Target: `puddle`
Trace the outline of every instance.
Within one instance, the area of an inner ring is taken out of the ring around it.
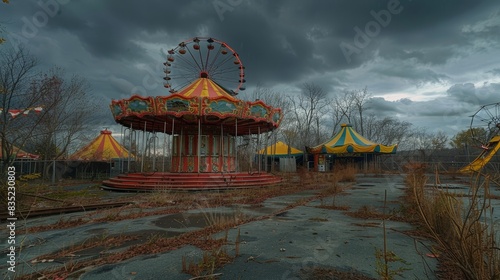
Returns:
[[[202,228],[208,225],[207,219],[209,219],[210,214],[200,213],[177,213],[161,217],[152,222],[156,226],[163,228],[179,229],[195,227],[196,228]]]
[[[202,213],[178,213],[165,216],[159,218],[153,221],[152,220],[152,224],[158,227],[168,229],[174,229],[197,228],[203,228],[212,224],[215,224],[226,221],[232,221],[238,218],[236,213],[232,212],[226,212],[224,213],[207,211]]]

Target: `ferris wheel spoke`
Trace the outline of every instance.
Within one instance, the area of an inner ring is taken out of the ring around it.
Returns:
[[[216,73],[225,67],[229,67],[234,68],[232,69],[236,69],[238,68],[230,67],[233,66],[232,64],[227,64],[231,62],[231,57],[229,57],[225,59],[220,63],[214,67],[211,71],[211,72]],[[230,65],[231,65],[232,66],[228,66]]]
[[[212,38],[200,37],[196,37],[182,42],[176,47],[168,52],[167,60],[164,64],[166,67],[164,71],[166,76],[163,78],[167,81],[164,86],[171,89],[171,92],[181,89],[200,78],[208,78],[222,87],[227,90],[229,94],[237,94],[239,90],[244,90],[244,68],[238,54],[229,46],[225,43]]]
[[[191,59],[191,60],[187,58],[183,55],[181,55],[180,54],[179,59],[182,63],[178,63],[180,64],[185,63],[186,65],[187,63],[186,68],[188,64],[189,67],[192,67],[193,71],[197,71],[195,70],[201,71],[201,68],[199,64],[195,61]]]
[[[212,69],[219,57],[221,53],[222,49],[222,45],[219,45],[218,49],[217,50],[215,55],[210,62],[211,63],[207,63],[207,70],[208,72],[212,71]]]
[[[203,71],[203,69],[201,65],[200,65],[192,52],[189,48],[186,48],[188,51],[191,57],[193,62],[195,62],[196,65],[198,70],[201,71]]]

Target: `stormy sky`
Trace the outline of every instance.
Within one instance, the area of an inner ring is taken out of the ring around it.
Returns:
[[[165,51],[175,47],[181,42],[197,36],[211,37],[224,41],[237,51],[246,68],[247,92],[258,86],[275,89],[292,94],[299,94],[299,86],[305,82],[320,85],[332,96],[346,90],[355,90],[367,87],[373,97],[367,105],[370,111],[381,117],[392,116],[437,133],[440,129],[450,136],[469,127],[471,115],[483,105],[500,101],[500,2],[493,0],[441,0],[435,1],[389,0],[323,1],[273,0],[205,0],[195,1],[41,0],[23,1],[11,0],[9,4],[0,4],[0,23],[3,28],[2,36],[8,40],[0,48],[18,47],[21,43],[40,59],[40,67],[60,66],[68,73],[79,75],[87,79],[106,111],[110,100],[130,97],[134,93],[153,96],[169,94],[162,86],[161,64],[165,58]],[[105,113],[101,126],[114,124],[111,113]]]

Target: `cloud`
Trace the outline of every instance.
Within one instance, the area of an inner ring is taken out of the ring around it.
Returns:
[[[457,102],[467,103],[476,106],[480,106],[493,103],[500,102],[500,99],[498,93],[500,90],[500,84],[496,83],[486,84],[481,86],[477,88],[474,84],[470,83],[463,84],[456,84],[451,87],[447,91],[447,95],[453,100]]]

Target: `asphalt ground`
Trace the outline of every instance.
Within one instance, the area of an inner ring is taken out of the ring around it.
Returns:
[[[235,258],[221,268],[214,271],[220,279],[308,279],[315,268],[339,270],[378,279],[376,252],[384,247],[384,233],[387,249],[397,255],[398,261],[392,262],[390,267],[392,271],[399,270],[402,274],[394,279],[435,279],[437,260],[429,256],[432,246],[429,241],[410,236],[406,232],[413,229],[410,224],[386,220],[385,227],[381,220],[362,219],[346,215],[346,211],[354,212],[361,208],[396,214],[401,208],[400,199],[404,187],[402,175],[367,176],[361,175],[345,193],[335,197],[335,206],[345,206],[346,209],[328,209],[321,207],[333,205],[333,197],[309,200],[319,192],[310,190],[268,199],[259,205],[233,205],[224,207],[195,209],[181,213],[154,215],[128,220],[84,224],[65,229],[59,229],[23,234],[23,227],[49,224],[86,218],[90,213],[75,213],[29,219],[19,223],[16,239],[23,244],[16,266],[16,275],[20,276],[48,269],[56,269],[72,263],[99,258],[103,254],[109,254],[123,251],[132,246],[154,241],[155,236],[172,237],[206,227],[213,220],[225,218],[229,219],[254,217],[258,219],[213,235],[216,239],[226,234],[228,241],[223,250]],[[145,254],[116,263],[86,268],[71,275],[68,279],[190,279],[194,277],[182,272],[182,260],[197,263],[202,259],[203,250],[190,244],[164,253]],[[116,247],[95,247],[80,251],[70,250],[77,245],[84,243],[92,237],[105,239],[118,236],[133,236],[137,237]],[[469,188],[458,180],[445,186],[455,192],[467,192]],[[42,259],[45,254],[68,251],[58,259]],[[7,266],[3,261],[0,268],[5,279],[14,279],[7,271]],[[286,206],[308,199],[304,205],[288,208]],[[142,210],[131,208],[123,210],[132,213]],[[119,193],[120,197],[135,195]],[[6,229],[2,229],[1,234],[7,234]],[[110,214],[100,212],[101,217]],[[116,194],[106,193],[110,197]]]

